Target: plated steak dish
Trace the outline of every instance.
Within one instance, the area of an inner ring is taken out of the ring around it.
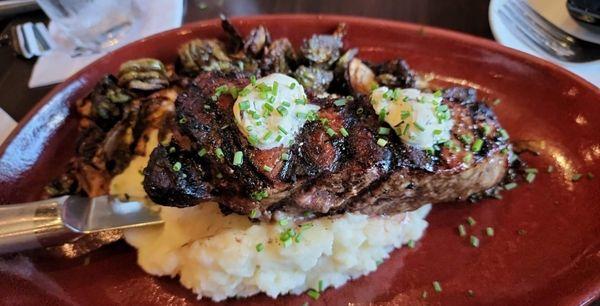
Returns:
[[[243,36],[225,17],[221,22],[228,40],[198,38],[179,46],[177,63],[165,64],[156,59],[144,58],[125,62],[116,75],[107,75],[88,96],[77,103],[81,130],[77,153],[67,172],[47,187],[49,195],[78,194],[94,196],[108,193],[145,196],[162,207],[165,225],[160,228],[127,230],[124,238],[138,250],[141,268],[154,275],[178,276],[182,284],[198,294],[216,300],[265,292],[271,296],[308,291],[313,298],[328,286],[339,287],[348,280],[373,271],[394,248],[413,244],[422,236],[427,224],[424,219],[432,203],[471,200],[499,196],[500,191],[511,185],[520,162],[491,107],[478,97],[475,89],[466,87],[432,88],[400,58],[375,63],[360,59],[358,50],[344,44],[347,27],[342,23],[330,34],[314,34],[296,49],[287,38],[274,38],[262,25]]]

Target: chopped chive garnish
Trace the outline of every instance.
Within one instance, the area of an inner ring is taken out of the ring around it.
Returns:
[[[308,296],[315,300],[319,299],[320,295],[321,294],[317,291],[313,289],[310,289],[307,293]]]
[[[377,144],[381,147],[387,146],[385,145],[389,142],[388,141],[382,138],[380,138],[377,140]]]
[[[488,227],[487,226],[486,231],[487,236],[491,237],[494,236],[495,232],[494,234],[494,229],[492,227]]]
[[[498,98],[496,99],[492,102],[494,106],[495,105],[499,105],[501,103],[501,99]]]
[[[203,147],[200,151],[199,149],[198,155],[201,157],[205,156],[207,152],[208,151],[204,148]]]
[[[482,126],[482,132],[484,136],[488,136],[489,135],[491,131],[491,127],[486,123],[485,122]]]
[[[256,83],[256,76],[252,75],[250,77],[250,81],[252,85],[255,85]]]
[[[279,132],[280,130],[283,134],[287,135],[288,133],[288,132],[285,128],[280,125],[278,126]]]
[[[474,152],[478,152],[480,151],[483,144],[483,140],[479,138],[477,139],[476,139],[471,148],[471,151]]]
[[[511,183],[509,183],[504,185],[504,189],[509,190],[516,188],[518,186],[517,183],[513,182]]]
[[[331,128],[327,128],[326,131],[327,134],[331,137],[335,136],[336,135],[338,134]]]
[[[273,131],[267,131],[263,137],[263,140],[268,140],[273,135]]]
[[[249,101],[244,101],[240,102],[239,106],[240,110],[244,111],[245,110],[249,109],[250,108],[250,104]]]
[[[184,117],[182,117],[179,119],[179,123],[181,124],[185,124],[187,121],[188,120]]]
[[[438,129],[434,129],[436,130],[433,130],[432,134],[435,135],[440,135],[442,132],[442,130]]]
[[[404,120],[411,116],[411,113],[408,111],[401,111],[401,119]]]
[[[280,142],[282,140],[283,136],[281,134],[279,135],[275,138],[275,140],[276,142]]]
[[[470,163],[472,159],[472,153],[468,152],[467,152],[463,158],[463,162],[466,163]]]
[[[222,172],[221,174],[220,172],[216,174],[216,178],[221,179],[223,178]]]
[[[299,99],[295,99],[294,102],[299,105],[303,105],[306,104],[306,100],[304,99],[297,98]]]
[[[319,280],[318,285],[318,291],[321,292],[323,291],[324,287],[323,280]]]
[[[415,121],[413,124],[416,128],[422,132],[425,131],[425,128],[423,127]]]
[[[263,199],[268,197],[269,196],[267,190],[260,190],[262,191],[257,191],[252,193],[251,196],[252,199],[257,201],[261,201]]]
[[[459,137],[462,142],[466,144],[471,144],[472,140],[472,137],[470,135],[462,134],[464,135],[460,135],[460,137]]]
[[[307,114],[303,112],[296,112],[296,117],[301,119],[305,119],[307,118]]]
[[[204,109],[209,109],[212,107],[210,105],[206,104],[203,105]]]
[[[428,292],[427,291],[423,291],[421,295],[422,300],[423,299],[427,299],[428,295]]]
[[[458,231],[460,236],[463,237],[467,235],[467,233],[464,225],[462,224],[461,223],[458,227]]]
[[[402,133],[403,137],[405,135],[407,135],[409,128],[409,124],[407,123],[404,128],[403,132]]]
[[[266,111],[272,112],[274,109],[272,105],[268,103],[264,103],[266,104],[263,104],[263,109],[268,110]]]
[[[224,154],[221,148],[219,148],[219,147],[215,149],[215,155],[218,157],[216,158],[223,159],[224,155]]]
[[[476,223],[475,219],[470,216],[468,216],[466,220],[467,220],[467,221],[470,226],[474,226]]]
[[[242,165],[243,161],[243,152],[241,151],[236,151],[234,155],[233,164],[233,165],[237,166]]]
[[[290,83],[288,87],[291,89],[294,89],[296,87],[296,83],[295,82],[291,82],[293,83]]]
[[[379,127],[378,132],[378,134],[383,135],[388,135],[390,132],[390,128],[384,127]]]
[[[475,236],[471,235],[470,238],[470,242],[472,246],[476,248],[479,247],[480,243],[479,239]]]
[[[547,167],[547,171],[548,173],[552,173],[554,171],[554,167],[551,165]]]
[[[361,107],[359,107],[358,109],[357,107],[356,113],[357,115],[361,115],[364,111],[365,110]]]
[[[346,105],[346,99],[342,98],[340,99],[338,99],[334,101],[334,104],[337,106],[342,106]]]
[[[348,137],[349,135],[348,131],[344,128],[342,128],[344,127],[340,128],[340,130],[339,130],[343,137]]]
[[[379,113],[379,120],[380,122],[384,122],[385,120],[386,114],[387,116],[387,111],[385,109],[381,109]]]
[[[272,87],[272,91],[275,95],[277,93],[279,85],[277,81],[274,81]]]
[[[278,221],[278,223],[280,226],[284,226],[288,225],[288,220],[286,219],[282,219]]]
[[[285,161],[289,160],[290,156],[288,153],[282,153],[281,158],[284,162]]]
[[[581,179],[582,175],[583,174],[577,173],[573,174],[571,177],[571,181],[575,182]]]
[[[284,106],[281,106],[277,107],[277,109],[278,113],[282,116],[286,116],[288,114],[288,110]]]
[[[290,107],[291,105],[290,103],[286,101],[282,101],[281,104],[282,106],[286,107]]]
[[[270,167],[266,165],[263,165],[262,169],[267,172],[271,172],[273,169]]]
[[[432,284],[435,292],[442,292],[442,288],[441,284],[438,281],[434,281]]]
[[[506,140],[509,139],[509,135],[505,129],[499,129],[498,132],[499,132],[501,137]]]
[[[534,168],[527,168],[523,170],[527,173],[538,173],[538,169]]]
[[[240,91],[239,91],[238,95],[243,97],[244,96],[248,95],[251,91],[249,88],[245,88],[243,89]]]
[[[256,251],[258,252],[262,252],[264,249],[264,244],[262,243],[258,243],[256,246]]]
[[[536,173],[530,172],[532,173],[527,173],[525,179],[528,183],[532,183],[535,179],[536,177]]]
[[[180,171],[182,166],[183,165],[179,162],[175,162],[172,167],[172,170],[176,172]]]
[[[438,90],[434,92],[433,95],[434,97],[438,98],[442,96],[442,92],[439,90]]]
[[[258,145],[259,141],[257,137],[254,135],[250,135],[248,139],[249,143],[254,146]]]
[[[415,241],[411,239],[411,240],[408,241],[407,246],[410,248],[414,248],[415,246]]]
[[[258,211],[257,209],[253,209],[249,214],[249,217],[253,219],[257,217],[258,215]]]
[[[170,153],[175,153],[176,152],[176,148],[174,147],[170,147],[168,151]]]

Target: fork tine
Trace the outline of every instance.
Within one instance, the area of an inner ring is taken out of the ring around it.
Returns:
[[[514,6],[507,5],[506,10],[510,12],[513,18],[520,26],[522,33],[528,37],[543,48],[543,50],[552,55],[560,58],[566,60],[575,55],[575,52],[570,44],[559,39],[551,33],[543,28],[537,23],[528,18]]]
[[[556,26],[550,22],[542,16],[529,5],[526,1],[522,0],[513,0],[519,8],[523,10],[524,14],[543,29],[560,40],[566,40],[571,43],[575,42],[575,38],[566,32]]]
[[[531,34],[530,28],[527,24],[515,17],[515,12],[510,8],[506,2],[499,11],[499,16],[503,19],[506,26],[510,27],[520,40],[526,44],[534,49],[550,55],[552,56],[556,56],[556,52],[546,44],[539,42],[540,38],[536,37]]]

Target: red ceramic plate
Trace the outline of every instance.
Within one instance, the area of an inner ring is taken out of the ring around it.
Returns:
[[[265,24],[275,37],[288,36],[296,46],[311,33],[330,33],[338,22],[348,22],[347,46],[359,47],[362,59],[379,60],[401,57],[420,73],[435,73],[435,82],[470,85],[478,89],[481,96],[503,101],[494,108],[512,138],[545,141],[540,157],[525,156],[527,162],[541,170],[535,182],[506,193],[503,200],[487,200],[477,204],[455,203],[437,205],[428,218],[430,225],[424,238],[415,248],[396,251],[376,272],[353,281],[337,290],[327,290],[317,302],[305,296],[284,296],[274,301],[264,295],[241,300],[227,300],[229,304],[243,305],[256,304],[299,305],[303,303],[335,305],[353,303],[466,305],[471,304],[518,305],[574,305],[588,303],[600,296],[600,90],[561,68],[486,40],[443,30],[401,23],[352,17],[303,15],[274,15],[234,19],[234,23],[245,33],[258,24]],[[167,62],[174,62],[177,46],[195,37],[223,37],[218,21],[210,20],[156,35],[124,47],[100,59],[54,89],[27,116],[0,150],[0,204],[37,199],[45,183],[62,171],[73,151],[76,132],[72,106],[76,99],[86,94],[104,73],[114,73],[125,60],[142,57],[155,57]],[[213,304],[207,300],[197,301],[195,296],[179,285],[177,280],[153,277],[144,273],[136,264],[136,250],[120,242],[101,248],[85,258],[67,260],[51,259],[41,253],[5,257],[0,260],[0,304],[78,304],[82,305]],[[469,230],[481,237],[481,247],[474,248],[458,236],[456,227],[471,215],[478,223]],[[574,172],[595,174],[598,178],[590,179],[585,175],[577,182],[570,181]],[[443,292],[434,293],[431,286],[435,279],[443,285]],[[495,237],[486,237],[482,233],[488,225],[495,229]],[[551,174],[545,171],[550,164],[555,169]],[[426,300],[421,297],[423,291],[430,292]],[[468,296],[467,290],[473,290],[474,296]]]

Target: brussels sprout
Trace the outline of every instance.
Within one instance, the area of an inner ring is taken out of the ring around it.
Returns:
[[[194,39],[182,45],[178,51],[179,59],[183,69],[183,71],[189,74],[196,74],[202,71],[222,71],[226,72],[235,69],[231,59],[225,52],[225,47],[221,41],[214,39]]]
[[[377,79],[380,84],[393,88],[408,88],[415,87],[416,78],[414,73],[409,67],[404,60],[399,59],[395,59],[383,63],[375,67],[375,71],[377,74]]]
[[[309,39],[304,41],[303,45],[301,46],[300,50],[304,58],[315,64],[329,66],[335,62],[340,56],[340,50],[343,46],[342,40],[346,30],[346,25],[342,23],[337,28],[333,35],[314,35]]]
[[[141,58],[143,59],[130,60],[121,65],[118,76],[118,85],[131,89],[138,90],[155,90],[167,87],[169,83],[166,70],[161,61],[149,58]]]
[[[291,73],[290,65],[293,65],[297,61],[297,57],[293,48],[289,40],[284,38],[273,41],[271,45],[266,48],[262,59],[261,68],[267,73],[276,73],[274,72],[289,74],[287,73]]]
[[[314,66],[310,67],[300,66],[294,73],[295,78],[297,79],[299,83],[303,85],[305,89],[315,94],[325,93],[333,79],[333,72]]]

